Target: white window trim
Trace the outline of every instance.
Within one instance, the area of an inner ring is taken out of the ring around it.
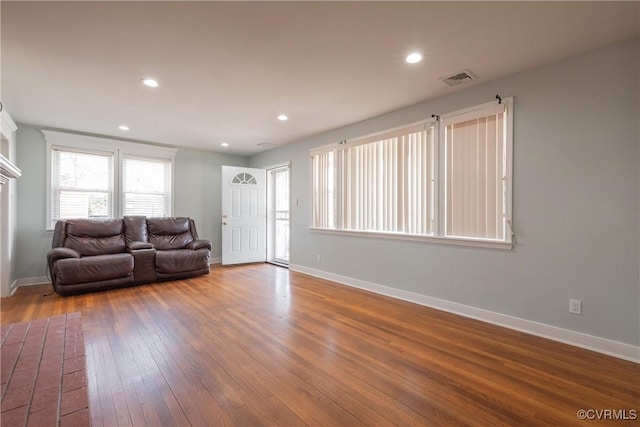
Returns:
[[[315,233],[341,235],[383,239],[388,240],[400,240],[427,243],[442,244],[460,246],[465,246],[507,250],[511,250],[514,244],[501,241],[496,241],[485,239],[462,238],[456,237],[446,237],[427,235],[421,235],[398,233],[370,231],[343,230],[312,227],[308,227],[309,230]]]
[[[477,105],[441,115],[436,125],[436,140],[434,145],[435,169],[436,182],[434,200],[436,204],[435,217],[434,235],[419,235],[399,233],[336,229],[323,228],[308,226],[309,231],[326,234],[343,235],[396,240],[415,241],[419,242],[507,250],[511,250],[514,244],[512,219],[513,175],[513,97],[505,97],[499,103],[495,101]],[[444,165],[444,158],[445,152],[443,145],[445,141],[444,134],[447,122],[469,120],[487,115],[487,109],[494,109],[499,112],[506,108],[507,113],[506,118],[506,134],[505,155],[507,180],[506,185],[506,202],[507,228],[505,232],[505,240],[480,239],[468,237],[446,236],[444,227],[445,203],[443,199],[446,183]],[[353,145],[375,141],[376,136],[385,135],[398,130],[417,125],[430,123],[433,119],[428,119],[356,138],[345,143]],[[329,144],[310,150],[310,157],[318,153],[340,149],[340,144]],[[310,195],[312,190],[312,182],[311,169],[309,169]],[[310,208],[309,213],[309,224],[312,224],[312,212]]]
[[[46,141],[46,201],[45,230],[49,231],[53,230],[51,212],[52,199],[51,184],[51,158],[53,149],[64,149],[92,154],[113,154],[113,214],[115,218],[122,217],[123,209],[123,197],[121,171],[125,155],[170,160],[171,166],[171,189],[170,208],[172,214],[174,210],[175,156],[178,150],[174,148],[156,146],[106,138],[46,130],[42,130]]]
[[[379,141],[397,136],[399,131],[408,132],[423,130],[421,128],[427,125],[436,125],[437,119],[432,117],[432,118],[425,119],[404,125],[396,127],[379,132],[377,132],[360,137],[346,140],[341,144],[337,144],[337,149],[344,149],[356,146]]]
[[[339,143],[331,143],[333,144],[329,144],[317,147],[310,150],[310,157],[312,157],[315,155],[336,150],[339,145]]]

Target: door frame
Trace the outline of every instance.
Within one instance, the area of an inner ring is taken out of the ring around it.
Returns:
[[[272,194],[273,190],[270,177],[270,172],[277,169],[287,168],[289,175],[289,253],[291,253],[291,225],[292,191],[291,166],[291,161],[288,161],[269,165],[264,167],[266,171],[267,189],[267,199],[266,203],[267,209],[267,219],[266,248],[267,252],[266,257],[267,262],[288,268],[291,262],[291,258],[288,263],[283,263],[275,259],[274,255],[275,237],[275,222],[273,205],[275,201]]]

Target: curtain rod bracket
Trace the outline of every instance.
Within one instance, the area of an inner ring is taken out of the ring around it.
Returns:
[[[431,117],[436,119],[436,121],[439,121],[439,115],[432,114],[432,115]]]
[[[498,104],[501,104],[502,102],[502,98],[497,94],[495,98],[498,100]]]

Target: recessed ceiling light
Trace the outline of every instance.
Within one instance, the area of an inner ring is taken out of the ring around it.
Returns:
[[[226,142],[222,142],[220,145],[223,147],[228,147],[229,145],[230,144]]]
[[[410,54],[405,58],[406,62],[410,64],[414,64],[420,62],[423,58],[422,54],[415,52]]]
[[[285,121],[288,120],[288,116],[284,114],[281,114],[276,118],[281,121]]]
[[[119,128],[120,130],[124,131],[128,131],[131,129],[128,126],[124,125],[120,125]]]
[[[140,79],[142,80],[140,81],[146,86],[155,88],[159,86],[159,82],[154,79],[149,78]]]

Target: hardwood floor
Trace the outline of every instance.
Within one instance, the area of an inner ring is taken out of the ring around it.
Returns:
[[[431,309],[346,287],[270,265],[263,264],[234,267],[215,267],[209,276],[69,297],[41,296],[51,288],[44,286],[24,288],[1,303],[2,325],[77,311],[82,313],[86,351],[91,418],[94,426],[227,425],[243,426],[476,425],[629,425],[639,422],[626,420],[578,420],[577,410],[614,410],[617,418],[640,418],[640,365]]]

